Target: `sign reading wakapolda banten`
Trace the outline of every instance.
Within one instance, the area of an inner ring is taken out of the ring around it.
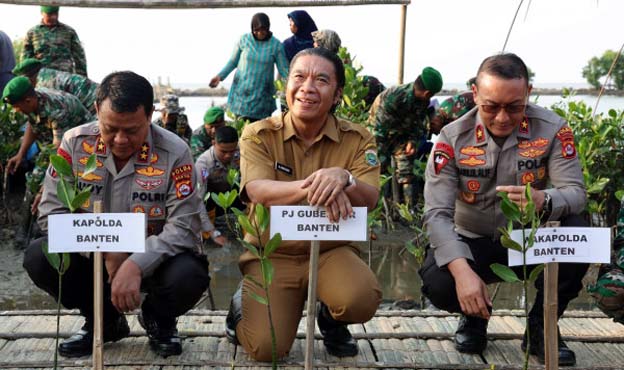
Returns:
[[[271,226],[270,231],[271,237],[277,233],[281,234],[282,240],[327,240],[364,241],[367,237],[367,207],[353,207],[354,214],[345,220],[343,219],[336,223],[329,223],[325,208],[321,207],[303,206],[271,206]]]
[[[560,228],[539,228],[534,237],[534,246],[526,252],[526,264],[537,264],[554,262],[583,263],[609,263],[611,244],[610,238],[611,233],[609,228],[558,227]],[[510,249],[508,257],[509,266],[523,265],[522,253]],[[513,240],[522,245],[522,230],[514,230],[511,235]],[[530,230],[525,230],[525,238],[529,237]]]
[[[99,214],[67,214],[49,215],[48,220],[48,243],[49,251],[54,253],[65,252],[134,252],[143,253],[145,249],[145,215],[141,213],[101,213]]]

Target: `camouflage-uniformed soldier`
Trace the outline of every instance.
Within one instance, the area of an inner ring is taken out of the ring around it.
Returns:
[[[30,118],[23,138],[18,153],[7,162],[7,170],[12,173],[21,162],[31,144],[37,139],[43,143],[51,143],[60,144],[62,136],[67,130],[89,121],[92,117],[79,100],[74,96],[62,91],[46,89],[34,89],[27,78],[23,76],[19,76],[12,79],[3,91],[3,100],[12,105],[15,110],[25,114]]]
[[[188,117],[181,113],[186,109],[179,106],[179,100],[176,95],[168,94],[161,97],[160,101],[161,109],[160,107],[161,117],[154,121],[154,123],[159,126],[165,128],[179,137],[188,145],[190,141],[193,132],[188,122]]]
[[[87,67],[85,54],[79,39],[74,29],[69,26],[58,21],[59,6],[41,6],[42,21],[41,24],[35,26],[28,31],[24,41],[24,45],[22,55],[22,59],[33,58],[40,59],[45,67],[82,75],[87,76]]]
[[[96,96],[96,91],[99,84],[82,75],[57,70],[48,68],[43,68],[43,64],[37,59],[29,58],[18,64],[13,70],[14,75],[23,75],[29,78],[31,84],[37,88],[46,88],[64,91],[77,97],[83,105],[92,115],[94,121],[96,118],[95,104]]]
[[[472,91],[467,91],[453,96],[443,101],[430,120],[430,132],[438,135],[442,127],[459,118],[475,107],[474,97]]]
[[[192,153],[195,160],[203,153],[211,147],[216,130],[225,125],[224,116],[224,110],[220,107],[211,107],[206,112],[203,119],[205,124],[193,131],[190,144]]]
[[[81,189],[91,185],[91,198],[81,205],[81,212],[93,212],[94,201],[102,201],[104,212],[132,212],[145,214],[147,228],[144,253],[105,253],[103,327],[103,338],[105,342],[120,340],[129,334],[129,327],[123,313],[141,307],[139,321],[147,333],[151,350],[164,357],[181,354],[181,340],[177,335],[176,320],[195,305],[208,285],[209,280],[207,259],[201,253],[199,212],[195,170],[188,146],[174,134],[150,123],[153,107],[153,92],[151,84],[144,78],[131,72],[116,72],[104,78],[98,92],[98,121],[75,128],[66,133],[57,153],[66,159],[80,178],[77,185]],[[64,287],[61,302],[66,308],[79,309],[85,320],[82,330],[59,345],[59,353],[69,358],[91,354],[93,343],[93,282],[92,263],[89,258],[79,254],[72,254],[70,267],[63,277]],[[58,297],[56,272],[48,263],[41,250],[45,237],[31,243],[24,256],[24,266],[35,284],[53,296]],[[39,209],[39,223],[46,232],[48,215],[68,213],[68,209],[59,198],[56,190],[59,179],[51,166],[46,173],[43,196]],[[95,172],[81,177],[89,157],[94,154],[97,160]],[[148,294],[142,301],[140,289]]]
[[[600,268],[596,283],[587,289],[595,299],[599,308],[616,322],[624,324],[624,199],[621,204],[617,222],[616,235],[613,244],[613,248],[615,255],[613,263],[609,264],[604,264]]]
[[[207,193],[218,193],[230,191],[234,188],[228,181],[228,174],[231,169],[239,170],[240,159],[240,155],[238,147],[238,135],[236,129],[227,125],[218,129],[215,134],[215,143],[196,160],[196,169],[200,184],[199,195],[203,200]],[[206,237],[209,236],[219,245],[223,245],[227,240],[220,231],[215,229],[212,222],[217,216],[223,215],[223,209],[217,206],[211,198],[204,201],[206,204],[201,206],[202,232]],[[232,206],[242,210],[245,208],[238,198]]]
[[[501,210],[497,192],[505,192],[513,202],[523,206],[526,202],[524,195],[525,185],[530,183],[533,189],[531,194],[537,210],[542,213],[542,220],[559,220],[563,226],[585,226],[585,221],[578,215],[584,208],[586,197],[581,167],[576,154],[572,130],[559,115],[527,102],[530,91],[527,67],[522,60],[514,54],[500,54],[488,58],[481,64],[473,90],[477,107],[456,121],[443,128],[428,160],[426,171],[424,220],[431,245],[420,273],[423,280],[423,293],[439,308],[452,312],[463,313],[455,337],[456,348],[461,352],[481,353],[487,345],[486,330],[492,304],[485,285],[501,280],[490,269],[490,263],[507,264],[507,249],[501,246],[499,228],[508,224]],[[559,266],[558,315],[562,315],[569,302],[578,295],[588,264],[566,263]],[[543,279],[539,276],[536,281],[537,295],[529,315],[530,331],[530,352],[544,362],[543,323]],[[575,353],[559,339],[559,364],[574,365]],[[522,277],[522,266],[515,266],[514,270]]]

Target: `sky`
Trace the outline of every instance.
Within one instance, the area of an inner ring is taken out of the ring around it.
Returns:
[[[160,75],[164,83],[169,79],[173,85],[192,84],[206,84],[225,65],[238,38],[249,31],[251,18],[255,12],[265,12],[271,18],[271,32],[281,41],[290,36],[287,14],[293,10],[304,9],[311,15],[320,29],[332,29],[340,35],[343,44],[363,67],[363,73],[375,76],[388,85],[396,84],[398,80],[400,17],[401,5],[367,5],[355,6],[292,8],[181,9],[114,9],[61,7],[60,21],[73,27],[77,32],[86,51],[89,77],[96,81],[115,70],[132,70],[155,82]],[[535,73],[534,86],[569,86],[585,82],[581,70],[592,57],[601,55],[606,49],[619,50],[623,43],[621,17],[624,12],[624,0],[524,0],[505,51],[517,53]],[[432,66],[442,73],[446,88],[457,87],[475,74],[481,61],[486,57],[501,51],[508,31],[520,0],[413,0],[407,9],[405,65],[404,81],[414,80],[425,66]],[[29,28],[40,22],[39,6],[0,4],[0,29],[13,39],[23,37]],[[231,83],[234,72],[224,82]]]

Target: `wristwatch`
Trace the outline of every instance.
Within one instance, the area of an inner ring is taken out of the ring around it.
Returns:
[[[211,233],[211,237],[213,240],[217,238],[223,234],[219,231],[220,230],[214,229]]]
[[[348,179],[344,187],[344,189],[350,188],[356,184],[356,182],[355,178],[350,171],[346,170],[344,171],[346,171],[348,175]]]

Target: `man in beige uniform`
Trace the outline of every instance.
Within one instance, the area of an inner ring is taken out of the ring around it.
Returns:
[[[423,293],[438,307],[451,312],[463,312],[456,334],[455,345],[460,352],[481,353],[487,345],[486,330],[492,305],[485,285],[500,280],[489,267],[492,262],[507,264],[507,249],[501,246],[498,228],[506,225],[507,221],[502,213],[497,192],[506,192],[512,201],[521,204],[525,184],[531,183],[533,199],[539,212],[543,212],[542,220],[560,220],[563,226],[584,226],[584,221],[577,215],[583,210],[586,198],[581,167],[576,156],[572,131],[563,119],[546,109],[527,103],[531,88],[525,63],[514,54],[500,54],[488,58],[480,65],[476,83],[472,87],[477,107],[456,121],[443,128],[427,164],[425,194],[425,221],[431,245],[420,273],[423,279]],[[558,311],[560,317],[569,302],[578,295],[588,264],[561,264],[559,272]],[[530,352],[544,361],[543,328],[543,280],[540,276],[536,282],[537,294],[530,316]],[[559,364],[574,365],[576,355],[559,339]],[[514,270],[522,277],[521,266]]]
[[[182,350],[176,327],[176,318],[193,307],[207,287],[209,279],[206,257],[200,254],[200,219],[197,204],[200,200],[195,189],[196,177],[189,147],[173,133],[149,123],[153,110],[153,92],[150,83],[144,78],[131,72],[116,72],[104,78],[97,95],[98,121],[67,131],[57,152],[68,161],[79,176],[84,170],[88,157],[94,153],[97,157],[97,170],[78,181],[77,188],[92,187],[90,199],[82,205],[81,212],[92,212],[94,201],[102,201],[105,212],[139,212],[145,214],[147,226],[146,253],[105,253],[104,294],[104,342],[116,341],[129,335],[129,328],[123,313],[141,307],[140,322],[148,334],[150,347],[160,356],[179,355]],[[92,260],[80,254],[72,254],[70,268],[64,275],[61,302],[67,308],[77,308],[85,318],[85,324],[79,332],[59,345],[59,353],[67,358],[91,354],[93,331],[93,283]],[[57,299],[58,295],[56,272],[48,263],[40,248],[46,237],[31,243],[25,254],[24,265],[34,283]],[[39,220],[43,230],[47,231],[47,216],[69,212],[57,195],[58,178],[51,166],[46,175],[42,200],[39,206]],[[140,290],[148,293],[141,304]]]
[[[316,48],[299,52],[292,61],[286,94],[289,112],[282,116],[262,120],[246,127],[241,138],[241,195],[254,205],[260,203],[265,206],[306,204],[326,207],[331,223],[352,213],[352,206],[367,206],[370,210],[376,205],[379,185],[379,166],[374,138],[364,127],[337,119],[330,111],[340,101],[345,79],[343,65],[338,57],[326,49]],[[357,344],[345,326],[349,323],[366,322],[373,316],[381,299],[381,292],[375,276],[358,255],[357,249],[346,242],[321,242],[318,279],[318,298],[322,303],[318,318],[319,328],[324,337],[325,348],[334,356],[355,356],[358,351]],[[271,256],[275,274],[269,291],[277,341],[277,353],[280,358],[287,354],[295,338],[308,288],[309,241],[284,241]],[[233,341],[238,340],[252,357],[261,361],[271,360],[271,339],[266,307],[249,296],[250,292],[263,296],[265,292],[245,279],[240,290],[234,296],[226,322],[228,338]],[[239,265],[242,273],[261,281],[260,262],[247,251],[240,258]],[[246,240],[257,246],[259,241],[247,234]],[[262,237],[265,242],[268,238],[268,233]]]

